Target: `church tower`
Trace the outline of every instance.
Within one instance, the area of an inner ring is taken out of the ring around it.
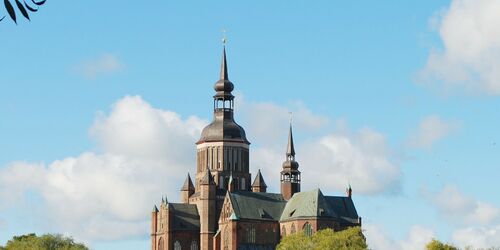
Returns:
[[[200,187],[200,180],[203,178],[205,170],[208,168],[212,175],[218,190],[227,190],[230,177],[232,176],[235,190],[250,190],[251,180],[251,176],[249,172],[249,147],[250,143],[247,139],[244,129],[235,122],[234,117],[234,97],[231,93],[235,87],[228,77],[228,71],[225,48],[224,46],[220,74],[220,78],[214,85],[215,94],[213,97],[213,121],[203,129],[201,136],[197,143],[197,171],[195,179],[195,188],[197,193]]]
[[[288,138],[288,143],[286,155],[286,160],[282,163],[281,180],[281,193],[285,200],[289,200],[293,195],[295,193],[300,192],[301,173],[298,169],[299,165],[295,160],[295,152],[293,139],[292,128],[291,123],[290,126]]]

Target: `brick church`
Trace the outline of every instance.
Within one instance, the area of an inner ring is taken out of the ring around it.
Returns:
[[[280,187],[281,193],[268,193],[262,173],[258,171],[253,181],[250,172],[250,144],[242,127],[234,121],[234,108],[233,83],[229,80],[225,49],[224,47],[221,67],[220,78],[214,85],[215,93],[213,103],[213,121],[203,129],[200,138],[196,143],[197,153],[196,175],[193,182],[189,174],[180,190],[181,203],[173,203],[163,199],[159,207],[155,205],[152,212],[151,227],[151,238],[152,250],[207,250],[274,249],[282,237],[301,231],[308,235],[325,228],[331,228],[337,231],[353,226],[361,226],[361,220],[351,198],[352,191],[350,186],[347,190],[347,196],[328,196],[323,194],[320,189],[301,191],[301,174],[298,163],[295,159],[295,151],[291,125],[289,131],[285,159],[281,167],[276,166],[276,171],[281,170]]]

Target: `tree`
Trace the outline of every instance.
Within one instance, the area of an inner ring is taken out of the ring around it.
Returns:
[[[452,245],[446,244],[439,241],[435,239],[434,239],[426,245],[426,249],[429,250],[458,250],[458,248]]]
[[[331,229],[320,230],[311,236],[307,236],[302,232],[284,237],[277,247],[278,250],[321,250],[325,249],[340,250],[368,250],[365,238],[363,235],[360,227],[353,227],[342,231],[336,232]]]
[[[19,0],[15,0],[16,5],[21,14],[27,19],[30,20],[29,14],[28,11],[31,12],[36,12],[38,11],[38,7],[43,5],[44,3],[45,5],[46,0],[37,1],[33,0],[30,1],[37,7],[34,7],[28,4],[25,0],[21,3],[21,1]],[[11,0],[4,0],[4,5],[7,12],[13,21],[17,24],[17,21],[16,12],[11,2]],[[0,17],[0,23],[6,16],[7,15],[2,15],[4,16]]]
[[[0,246],[0,250],[89,250],[86,246],[80,243],[75,243],[73,239],[69,237],[65,237],[60,235],[45,234],[41,236],[36,236],[36,234],[29,234],[25,235],[19,236],[14,236],[13,239],[8,241],[5,247]]]

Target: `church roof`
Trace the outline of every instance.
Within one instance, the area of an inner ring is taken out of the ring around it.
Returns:
[[[325,196],[326,199],[330,205],[332,209],[336,212],[337,216],[346,221],[350,223],[358,223],[358,215],[354,204],[351,198],[350,197],[332,196]]]
[[[315,189],[310,191],[295,193],[292,198],[288,201],[286,206],[281,216],[280,220],[287,220],[302,217],[337,217],[335,212],[325,197],[319,189]]]
[[[286,202],[281,194],[267,193],[258,193],[246,191],[239,191],[235,192],[229,193],[234,212],[236,217],[240,219],[268,220],[278,221],[285,206]]]
[[[348,197],[330,196],[324,196],[319,188],[309,191],[296,193],[288,202],[283,212],[280,220],[283,221],[303,217],[332,217],[340,219],[349,223],[358,223],[358,215],[352,199]]]
[[[170,203],[170,209],[172,209],[172,223],[170,226],[171,230],[182,231],[186,230],[189,231],[196,230],[200,230],[200,221],[198,211],[196,205],[192,204],[176,203]]]

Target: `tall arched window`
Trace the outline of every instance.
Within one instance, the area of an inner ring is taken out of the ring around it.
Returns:
[[[174,246],[174,250],[181,250],[181,245],[179,241],[175,241]]]
[[[164,247],[164,243],[163,238],[160,238],[159,241],[158,246],[158,250],[164,250],[165,248]]]
[[[311,236],[313,232],[313,230],[311,224],[308,222],[307,221],[303,228],[303,231],[306,236]]]
[[[291,234],[297,233],[296,232],[295,225],[292,223],[291,230]]]
[[[286,228],[283,224],[281,232],[283,238],[284,237],[286,236]]]
[[[193,242],[192,240],[191,247],[190,249],[193,250],[199,250],[198,242],[195,240]]]

